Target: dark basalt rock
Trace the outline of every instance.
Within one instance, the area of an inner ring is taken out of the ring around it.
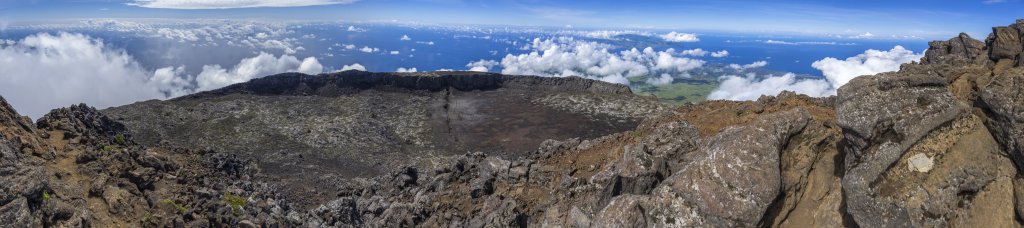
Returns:
[[[1007,26],[993,27],[991,35],[986,40],[987,45],[990,47],[990,56],[991,60],[996,61],[1003,59],[1015,59],[1024,51],[1024,47],[1021,42],[1021,28],[1024,28],[1024,23]]]
[[[53,110],[42,117],[37,122],[37,128],[51,131],[56,130],[65,132],[64,138],[69,139],[82,137],[77,139],[79,143],[93,145],[101,147],[105,145],[122,145],[126,146],[134,144],[132,137],[124,125],[111,119],[94,108],[90,107],[85,104],[81,104]]]
[[[983,61],[989,59],[985,55],[985,43],[977,40],[964,33],[960,33],[958,36],[947,41],[935,41],[929,42],[929,47],[925,53],[925,57],[920,61],[924,64],[953,64],[974,63],[979,61]]]
[[[631,94],[628,86],[603,82],[576,77],[553,78],[549,77],[504,75],[491,73],[469,72],[440,72],[407,74],[381,73],[351,70],[337,73],[314,75],[309,75],[298,73],[287,73],[255,79],[249,82],[237,84],[211,91],[183,97],[178,99],[189,99],[238,93],[249,93],[261,95],[310,95],[333,96],[348,94],[364,90],[386,88],[396,88],[412,90],[438,91],[452,89],[463,91],[486,90],[495,90],[501,88],[510,88],[546,91],[571,92],[585,92],[615,94]]]
[[[145,146],[166,146],[215,150],[251,158],[258,162],[269,178],[295,188],[337,189],[339,183],[331,178],[369,177],[384,174],[397,167],[405,166],[425,170],[438,158],[476,151],[507,158],[522,158],[548,139],[591,138],[632,129],[644,119],[669,110],[653,99],[633,95],[627,86],[574,77],[563,78],[503,75],[477,72],[379,73],[347,71],[337,73],[314,75],[291,73],[269,76],[215,90],[164,101],[148,101],[101,111],[131,128],[133,140]],[[478,197],[490,194],[490,179],[475,179],[474,191]],[[288,192],[316,201],[330,200],[324,195],[296,189]],[[321,181],[298,173],[323,173]],[[49,127],[51,121],[47,116],[39,127]],[[66,113],[82,109],[73,107]]]
[[[877,198],[878,192],[873,186],[883,175],[909,148],[934,129],[964,115],[967,111],[967,107],[958,102],[946,88],[945,79],[928,75],[907,75],[896,73],[884,73],[876,76],[858,77],[839,89],[836,109],[839,126],[843,128],[846,142],[845,174],[843,178],[843,188],[846,197],[847,211],[859,225],[869,227],[889,227],[912,226],[911,219],[906,209]]]

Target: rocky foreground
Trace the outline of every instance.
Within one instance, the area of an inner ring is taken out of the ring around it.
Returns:
[[[1024,178],[1020,175],[1024,157],[1024,19],[1011,26],[997,27],[984,42],[963,34],[948,41],[933,41],[921,62],[902,65],[901,71],[858,77],[840,89],[837,97],[813,98],[788,92],[754,101],[709,101],[667,110],[616,86],[580,79],[559,79],[462,73],[448,75],[396,74],[349,72],[317,76],[279,75],[170,101],[152,101],[100,111],[81,105],[55,110],[33,124],[0,100],[0,224],[22,227],[44,226],[277,227],[494,227],[527,226],[584,227],[901,227],[912,226],[1019,227],[1024,225]],[[554,122],[585,121],[586,126],[556,125],[570,129],[511,134],[501,130],[526,130],[548,124],[543,115],[558,115]],[[337,152],[313,158],[366,158],[362,161],[302,162],[302,157],[325,151]],[[325,183],[311,193],[294,193],[300,177]],[[376,170],[362,175],[345,172],[351,166]],[[494,119],[507,120],[532,120],[510,125]],[[266,104],[289,105],[287,109],[273,109]],[[432,154],[429,159],[409,155],[418,153]],[[558,140],[537,140],[537,134]],[[486,136],[511,139],[487,141]]]

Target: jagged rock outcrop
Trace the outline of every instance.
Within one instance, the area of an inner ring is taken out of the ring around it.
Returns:
[[[929,42],[929,47],[921,61],[923,64],[956,64],[981,62],[987,60],[989,55],[984,51],[985,43],[977,40],[964,33],[960,33],[958,36],[947,41],[935,41]]]

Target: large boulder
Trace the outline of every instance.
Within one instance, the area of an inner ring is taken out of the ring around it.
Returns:
[[[1021,29],[1024,28],[1024,22],[1018,21],[1018,23],[1013,25],[993,27],[992,32],[986,42],[990,48],[990,59],[997,61],[1001,59],[1015,59],[1024,51],[1024,47],[1021,42]]]
[[[1024,167],[1024,131],[1024,92],[1024,68],[1013,68],[1002,72],[993,78],[992,82],[987,85],[981,93],[979,104],[984,111],[988,120],[986,123],[989,129],[995,137],[1011,155],[1019,167]]]
[[[728,128],[710,139],[702,146],[696,159],[671,176],[649,196],[624,195],[616,198],[604,209],[599,214],[598,223],[604,225],[624,225],[610,219],[620,215],[636,220],[629,224],[650,226],[669,225],[696,226],[752,227],[759,224],[771,203],[778,197],[782,189],[779,162],[779,155],[791,136],[803,130],[810,118],[806,110],[802,109],[792,110],[763,116],[751,124]]]
[[[926,64],[937,64],[968,63],[978,60],[988,60],[984,55],[985,43],[975,39],[965,33],[961,33],[957,36],[947,41],[935,41],[929,42],[929,48],[925,51],[925,55],[920,62]]]
[[[839,90],[837,109],[838,122],[844,133],[844,142],[840,144],[846,154],[843,187],[846,199],[846,211],[857,225],[864,227],[951,226],[999,226],[1016,225],[1012,205],[1000,204],[992,202],[1013,200],[1012,178],[1015,174],[1013,166],[977,116],[971,114],[967,106],[955,98],[950,92],[945,77],[914,70],[903,71],[856,78]]]

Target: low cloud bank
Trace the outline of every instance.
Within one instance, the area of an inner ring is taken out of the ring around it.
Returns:
[[[817,97],[835,95],[837,89],[856,77],[864,75],[872,75],[884,72],[897,71],[901,64],[917,61],[923,57],[923,53],[915,53],[900,46],[896,46],[890,50],[884,51],[870,49],[861,54],[841,60],[830,57],[813,62],[812,67],[822,71],[823,79],[798,79],[794,74],[790,73],[779,76],[773,75],[758,76],[751,73],[744,76],[728,75],[720,78],[721,85],[709,95],[709,99],[746,100],[753,100],[763,95],[776,95],[780,92],[786,90]],[[754,64],[740,65],[733,64],[729,67],[736,69],[747,69],[747,66],[766,65],[755,62]]]
[[[534,39],[532,43],[524,47],[529,53],[516,55],[508,54],[500,62],[491,60],[481,60],[467,64],[468,69],[474,71],[488,71],[493,67],[500,66],[503,74],[548,76],[553,77],[580,76],[614,83],[629,84],[627,77],[650,75],[664,75],[685,77],[687,71],[701,67],[705,64],[704,60],[687,58],[682,56],[706,53],[702,50],[691,50],[677,51],[671,48],[663,51],[655,51],[651,46],[642,50],[634,48],[618,52],[608,51],[613,47],[602,43],[581,41],[568,37],[550,39]]]
[[[242,59],[234,66],[226,68],[216,65],[206,65],[198,75],[187,75],[185,66],[169,66],[150,71],[141,66],[133,57],[124,51],[108,47],[102,40],[75,33],[61,33],[55,34],[41,33],[28,36],[19,41],[5,42],[0,47],[0,67],[4,72],[0,77],[0,93],[22,114],[38,118],[52,109],[78,103],[85,103],[100,108],[122,105],[142,100],[171,98],[191,93],[213,89],[263,76],[284,72],[321,73],[324,67],[312,56],[301,60],[291,55],[276,56],[262,52],[254,57]]]

